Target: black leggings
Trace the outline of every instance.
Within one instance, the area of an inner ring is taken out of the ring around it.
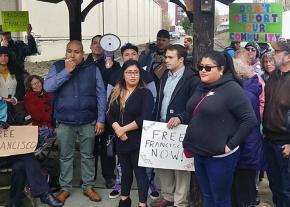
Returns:
[[[146,172],[146,168],[138,166],[139,150],[135,151],[134,151],[127,154],[118,154],[118,158],[120,163],[122,172],[121,183],[121,195],[124,196],[129,196],[130,194],[131,187],[133,182],[133,171],[134,171],[137,183],[139,198],[139,202],[146,203],[148,194],[149,182]]]
[[[256,200],[256,194],[257,196],[255,179],[256,177],[256,170],[248,169],[236,169],[234,176],[233,186],[232,191],[232,202],[233,206],[238,207],[242,207],[255,206]]]

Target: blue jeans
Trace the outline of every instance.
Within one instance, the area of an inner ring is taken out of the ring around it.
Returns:
[[[194,158],[195,170],[196,176],[202,192],[203,198],[203,207],[231,207],[231,191],[233,179],[234,171],[238,161],[240,153],[239,150],[232,154],[225,157],[219,158],[196,156]]]
[[[266,147],[266,154],[268,163],[268,167],[267,174],[269,181],[269,185],[273,195],[273,202],[276,206],[277,207],[289,207],[290,205],[290,171],[289,167],[290,163],[290,158],[287,159],[282,157],[282,146],[279,144],[267,141],[265,145]]]

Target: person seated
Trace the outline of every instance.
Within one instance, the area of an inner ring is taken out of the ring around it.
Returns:
[[[52,118],[52,93],[47,93],[43,88],[43,79],[39,76],[35,75],[31,75],[27,80],[27,90],[24,99],[24,106],[26,111],[31,117],[32,121],[32,125],[35,125],[39,127],[39,147],[45,144],[49,138],[54,137],[54,134]]]
[[[42,203],[46,204],[51,207],[60,207],[64,205],[64,203],[60,201],[51,193],[50,194],[50,189],[46,180],[45,176],[42,174],[39,162],[37,160],[34,155],[35,154],[30,153],[30,154],[17,155],[13,155],[8,157],[1,157],[1,160],[7,161],[10,165],[12,169],[11,179],[11,183],[8,207],[18,207],[22,206],[22,199],[24,195],[23,191],[26,183],[27,183],[30,189],[31,195],[34,197],[38,197]],[[0,129],[8,128],[10,126],[6,124],[7,119],[7,101],[3,97],[0,103]]]

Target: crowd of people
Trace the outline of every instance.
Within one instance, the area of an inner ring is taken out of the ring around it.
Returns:
[[[57,61],[53,64],[44,80],[36,75],[28,75],[24,67],[24,58],[37,52],[36,45],[29,26],[27,31],[28,43],[13,41],[10,32],[1,32],[0,61],[0,118],[2,128],[18,123],[14,107],[23,101],[25,110],[31,116],[32,124],[39,127],[39,146],[43,145],[49,138],[56,136],[58,148],[60,169],[59,180],[60,190],[55,197],[52,193],[40,166],[34,154],[16,155],[0,159],[11,164],[12,172],[9,206],[22,206],[23,188],[28,184],[31,194],[50,206],[63,206],[67,199],[71,196],[75,142],[79,139],[81,166],[81,185],[84,195],[94,202],[99,202],[103,199],[94,188],[98,165],[98,156],[100,156],[102,174],[107,188],[112,190],[108,198],[120,198],[118,207],[131,207],[130,191],[135,174],[139,198],[138,207],[147,207],[148,194],[152,200],[150,207],[190,207],[190,177],[195,176],[201,191],[203,207],[236,207],[257,206],[259,181],[266,171],[273,198],[273,204],[278,207],[290,207],[290,201],[290,61],[290,40],[272,43],[272,51],[261,51],[259,44],[255,42],[248,42],[243,49],[237,41],[223,51],[208,51],[196,64],[192,62],[193,38],[186,35],[183,45],[171,43],[168,30],[160,30],[157,34],[156,44],[147,44],[146,49],[139,54],[138,47],[130,42],[121,46],[121,58],[119,62],[106,56],[100,44],[101,35],[97,35],[92,38],[89,55],[85,60],[82,42],[75,40],[70,41],[66,46],[65,59]],[[188,124],[183,143],[184,155],[188,158],[194,157],[195,172],[167,169],[155,169],[138,166],[143,120],[150,120],[167,123],[169,130],[181,124]],[[109,154],[108,147],[112,141],[115,151]],[[156,185],[157,176],[162,189],[158,192]]]

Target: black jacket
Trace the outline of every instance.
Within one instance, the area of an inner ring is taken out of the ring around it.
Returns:
[[[183,141],[183,148],[187,149],[195,154],[203,156],[211,156],[223,154],[225,153],[225,144],[232,150],[243,142],[256,124],[257,122],[255,114],[248,100],[243,91],[242,87],[233,79],[231,74],[224,74],[219,80],[211,84],[200,83],[194,94],[187,103],[186,109],[187,113],[191,119],[188,125],[184,140]],[[202,102],[199,101],[206,95]],[[195,110],[194,115],[193,115],[194,108]]]
[[[19,63],[20,68],[24,70],[24,62],[26,57],[37,53],[37,46],[35,40],[33,36],[30,36],[28,39],[28,44],[27,44],[22,41],[18,40],[17,41],[11,40],[9,41],[8,46],[9,49],[13,54],[14,61],[15,59],[18,65]]]
[[[126,141],[123,141],[118,138],[116,140],[116,150],[117,154],[124,154],[132,152],[140,149],[141,137],[142,130],[143,120],[152,120],[152,113],[154,104],[154,100],[151,92],[146,88],[136,88],[128,98],[126,101],[124,111],[120,112],[120,100],[118,97],[118,101],[115,101],[110,105],[109,110],[106,115],[107,122],[111,127],[114,122],[117,122],[120,126],[124,126],[134,121],[138,124],[138,129],[127,132],[126,134],[128,138]]]
[[[113,61],[113,64],[111,68],[109,69],[108,70],[105,66],[105,61],[104,57],[101,58],[96,61],[95,62],[91,54],[89,54],[85,62],[90,63],[94,62],[96,63],[101,72],[105,87],[107,90],[107,85],[113,80],[114,80],[119,77],[119,75],[121,72],[121,68],[119,63],[115,61]]]
[[[186,104],[188,100],[191,96],[195,90],[196,87],[200,81],[198,74],[193,72],[190,67],[185,67],[185,69],[183,75],[177,84],[172,94],[170,102],[168,106],[166,118],[166,122],[168,122],[170,118],[175,117],[179,117],[179,120],[180,118],[182,124],[187,124],[189,120],[185,112]],[[158,93],[157,99],[155,104],[154,115],[156,121],[160,121],[161,117],[160,118],[161,107],[164,95],[164,93],[163,93],[166,82],[168,78],[168,74],[169,70],[166,70],[160,80],[159,92]]]

